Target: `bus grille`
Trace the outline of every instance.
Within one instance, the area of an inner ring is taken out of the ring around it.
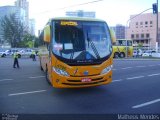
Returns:
[[[81,80],[66,80],[69,82],[65,83],[61,83],[65,85],[76,86],[83,86],[87,85],[85,86],[89,85],[93,85],[100,84],[107,81],[108,80],[104,80],[101,76],[101,78],[95,78],[91,80],[93,81],[89,82],[81,82]]]

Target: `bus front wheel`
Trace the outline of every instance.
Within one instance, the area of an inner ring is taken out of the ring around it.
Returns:
[[[114,58],[118,58],[119,57],[119,53],[115,52],[117,53],[114,53]]]
[[[124,58],[125,57],[125,53],[121,52],[120,54],[120,58]]]
[[[51,83],[49,79],[49,74],[47,68],[45,73],[46,81],[47,81],[50,86],[51,84]]]

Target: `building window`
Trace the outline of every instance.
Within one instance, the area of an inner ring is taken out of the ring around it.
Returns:
[[[148,25],[148,21],[145,21],[145,25]]]
[[[136,38],[139,38],[139,34],[136,34]]]
[[[134,39],[134,34],[131,34],[131,38]]]
[[[153,24],[153,21],[150,21],[150,24]]]
[[[143,22],[140,22],[140,25],[143,25]]]
[[[136,25],[138,25],[138,22],[136,22]]]
[[[150,34],[148,32],[146,35],[146,38],[149,38],[150,36]]]
[[[141,34],[141,38],[144,38],[144,34]]]

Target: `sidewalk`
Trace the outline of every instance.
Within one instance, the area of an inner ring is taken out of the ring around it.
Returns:
[[[114,60],[156,60],[160,61],[160,58],[150,57],[129,57],[127,58],[114,58]]]

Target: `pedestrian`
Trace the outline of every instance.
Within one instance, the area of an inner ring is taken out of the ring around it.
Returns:
[[[14,60],[13,68],[16,68],[16,65],[18,69],[19,68],[18,55],[18,53],[16,51],[13,56]]]
[[[34,51],[32,51],[32,57],[33,61],[36,61],[36,52]]]

